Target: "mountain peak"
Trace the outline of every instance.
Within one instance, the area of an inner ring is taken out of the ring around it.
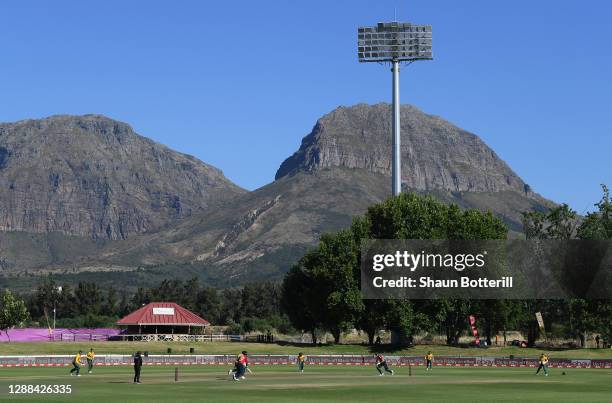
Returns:
[[[192,157],[172,150],[138,134],[127,124],[101,115],[56,115],[51,117],[0,124],[0,197],[0,230],[38,232],[55,232],[97,238],[120,239],[159,228],[170,220],[185,217],[228,199],[244,191],[224,177],[221,171]]]
[[[118,125],[127,127],[131,129],[130,125],[124,122],[119,121],[102,114],[83,114],[79,115],[65,114],[57,114],[35,119],[25,119],[12,122],[0,122],[0,126],[5,126],[10,125],[21,126],[36,125],[40,126],[51,125],[61,125],[80,124],[95,123],[111,125]]]
[[[142,136],[137,135],[129,124],[115,120],[106,116],[97,114],[86,114],[84,115],[54,115],[39,119],[31,119],[23,120],[12,123],[0,123],[0,130],[6,131],[10,128],[23,134],[31,132],[45,132],[53,136],[61,137],[69,134],[94,135],[102,138],[107,137],[107,142],[112,140],[120,142],[124,141],[129,138],[136,139]]]
[[[462,129],[439,117],[426,114],[414,106],[402,105],[400,110],[401,116],[401,128],[402,176],[404,185],[415,190],[482,191],[493,192],[510,190],[529,195],[530,189],[510,168],[504,161],[477,136]],[[311,133],[304,137],[299,150],[282,163],[276,174],[276,180],[299,172],[306,172],[334,167],[365,169],[390,176],[391,166],[391,105],[383,102],[374,105],[360,104],[348,107],[338,107],[318,120]]]

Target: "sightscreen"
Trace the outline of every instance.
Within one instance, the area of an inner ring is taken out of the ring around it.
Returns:
[[[359,62],[382,62],[395,60],[401,61],[429,60],[433,59],[432,48],[432,27],[429,25],[414,25],[410,23],[393,22],[379,23],[373,27],[358,27],[358,56]]]

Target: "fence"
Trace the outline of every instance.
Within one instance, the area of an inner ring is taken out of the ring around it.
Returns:
[[[112,340],[131,341],[139,341],[150,342],[157,341],[170,342],[174,341],[181,342],[210,342],[225,341],[229,342],[238,341],[245,341],[245,337],[238,335],[213,334],[209,335],[169,334],[121,334],[119,329],[104,328],[94,329],[70,329],[58,328],[53,331],[46,328],[25,328],[21,329],[13,329],[9,331],[11,337],[7,337],[6,332],[0,332],[0,342],[18,341],[19,342],[46,342],[50,341],[65,342],[114,341]]]
[[[212,335],[200,335],[178,334],[121,334],[112,337],[111,340],[131,341],[152,342],[162,341],[163,342],[217,342],[221,341],[230,342],[238,342],[243,340],[242,335],[226,335],[222,334]]]
[[[539,361],[535,358],[473,357],[446,357],[435,357],[434,366],[459,367],[537,367]],[[158,366],[165,365],[233,365],[236,355],[198,355],[149,355],[144,357],[144,365]],[[61,366],[69,366],[74,356],[68,355],[37,355],[35,356],[0,356],[0,367]],[[376,359],[371,355],[308,355],[306,365],[336,365],[355,366],[374,365]],[[579,368],[612,369],[612,359],[553,359],[548,363],[551,368]],[[294,365],[297,359],[297,355],[273,355],[259,354],[250,356],[250,363],[257,365]],[[131,365],[133,361],[132,356],[112,354],[108,355],[96,355],[95,365],[106,366]],[[397,366],[421,366],[425,364],[422,357],[410,356],[386,356],[388,363]]]
[[[53,334],[49,336],[51,341],[63,341],[61,342],[70,341],[74,342],[83,341],[108,341],[118,336],[114,335],[102,334],[78,333],[61,333],[59,334]]]
[[[74,329],[60,328],[53,330],[46,328],[21,328],[19,329],[10,329],[7,336],[7,332],[0,332],[0,343],[12,341],[23,342],[38,342],[61,341],[103,341],[112,339],[112,337],[120,333],[120,329],[108,328],[97,328],[93,329],[83,328]]]

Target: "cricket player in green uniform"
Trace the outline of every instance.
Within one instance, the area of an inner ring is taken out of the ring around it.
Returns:
[[[536,372],[536,376],[538,374],[541,369],[543,369],[545,376],[548,376],[548,363],[549,359],[547,355],[543,353],[542,353],[539,358],[539,366]]]
[[[425,356],[426,364],[426,370],[428,371],[432,369],[433,355],[430,350]]]
[[[95,355],[93,348],[86,354],[86,356],[88,367],[88,373],[91,374],[93,369],[93,366]]]
[[[305,359],[306,361],[306,357],[301,351],[298,355],[297,360],[298,369],[302,374],[304,370]]]
[[[70,376],[74,376],[76,372],[76,376],[80,376],[80,367],[82,364],[81,359],[82,361],[82,351],[79,351],[75,356],[72,361],[73,368],[70,371]]]

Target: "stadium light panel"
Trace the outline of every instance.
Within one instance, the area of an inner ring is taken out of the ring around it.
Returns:
[[[390,22],[386,23],[379,23],[373,27],[358,27],[358,56],[359,62],[379,62],[429,60],[433,60],[432,45],[432,27],[429,25],[414,25],[410,23]]]

